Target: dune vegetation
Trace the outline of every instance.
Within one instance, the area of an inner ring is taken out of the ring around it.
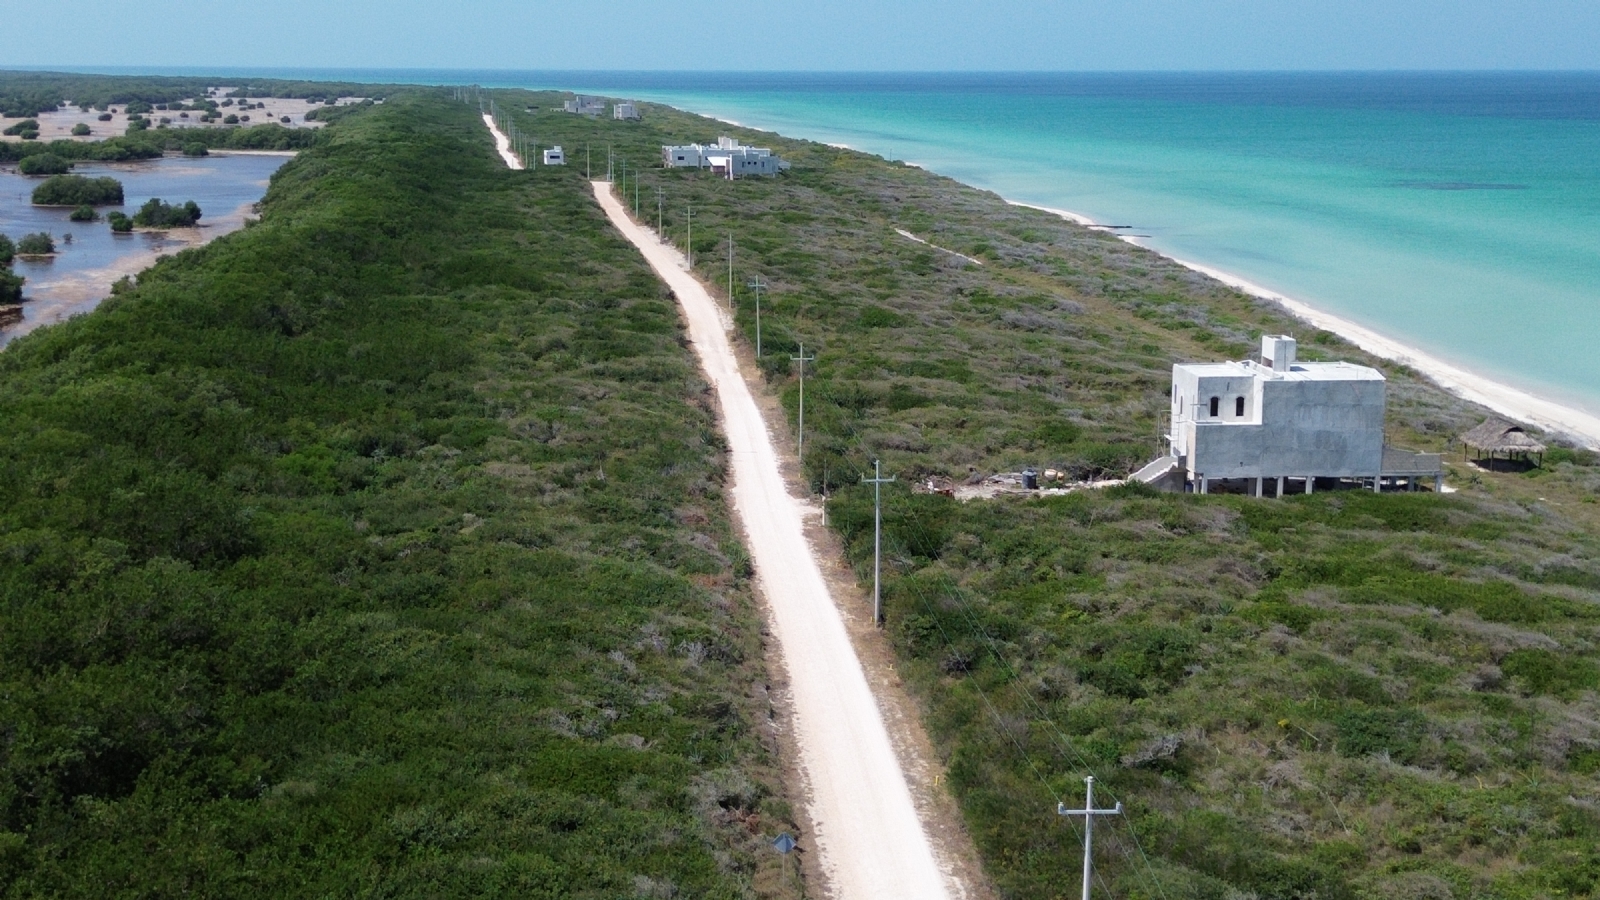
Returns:
[[[1600,887],[1600,628],[1600,467],[1594,454],[1565,446],[1529,472],[1486,471],[1460,460],[1454,438],[1484,414],[1399,366],[1380,362],[1259,302],[1116,238],[893,161],[734,127],[646,103],[642,123],[562,114],[559,95],[495,91],[522,131],[604,176],[608,155],[629,161],[622,189],[652,225],[660,212],[668,237],[684,247],[692,204],[695,265],[710,286],[727,285],[727,236],[734,233],[738,327],[753,348],[756,322],[748,278],[763,279],[761,369],[794,424],[799,391],[791,358],[803,340],[807,353],[805,478],[829,499],[829,519],[870,581],[872,496],[857,484],[877,457],[902,480],[885,491],[886,634],[920,700],[970,829],[1002,897],[1041,898],[1075,894],[1080,827],[1055,815],[1057,799],[1081,804],[1084,775],[1098,776],[1098,801],[1127,803],[1127,819],[1097,825],[1101,877],[1113,896],[1137,898],[1392,898],[1592,896]],[[1156,494],[1140,486],[965,503],[912,488],[929,480],[1050,466],[1075,479],[1120,477],[1159,453],[1173,361],[1247,358],[1263,332],[1298,335],[1303,359],[1349,359],[1387,373],[1391,443],[1446,454],[1451,495],[1338,492],[1282,499]],[[784,176],[723,181],[703,172],[660,169],[660,144],[713,140],[721,133],[776,150],[795,164]]]
[[[0,897],[340,896],[725,897],[796,895],[768,841],[791,825],[773,762],[759,630],[745,559],[722,502],[722,446],[669,296],[606,222],[572,172],[511,173],[497,159],[475,111],[428,90],[342,117],[274,177],[256,224],[163,260],[88,315],[20,337],[0,357]]]

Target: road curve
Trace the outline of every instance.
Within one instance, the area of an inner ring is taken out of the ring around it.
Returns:
[[[656,273],[675,293],[688,325],[689,337],[719,401],[731,458],[734,506],[743,524],[758,583],[767,601],[769,625],[789,677],[795,730],[816,844],[830,893],[841,900],[883,900],[887,898],[942,900],[952,894],[915,807],[880,711],[812,550],[803,535],[800,503],[788,493],[773,443],[751,391],[741,375],[717,304],[689,271],[683,255],[630,218],[605,181],[592,183],[598,201],[615,227],[639,249]]]

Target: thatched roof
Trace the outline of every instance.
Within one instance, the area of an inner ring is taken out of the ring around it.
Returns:
[[[1462,435],[1460,439],[1464,444],[1484,452],[1502,452],[1541,453],[1545,451],[1545,445],[1528,435],[1522,427],[1502,420],[1491,418]]]

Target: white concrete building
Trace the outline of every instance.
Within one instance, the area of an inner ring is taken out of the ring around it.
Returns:
[[[565,160],[563,150],[561,146],[557,145],[543,151],[543,163],[546,165],[565,165]]]
[[[613,118],[616,120],[640,120],[641,116],[635,104],[630,101],[624,101],[613,104]]]
[[[1384,430],[1386,380],[1376,369],[1343,362],[1297,362],[1295,339],[1281,336],[1263,336],[1261,358],[1247,361],[1174,365],[1171,392],[1170,466],[1165,471],[1182,472],[1186,488],[1205,494],[1218,482],[1243,480],[1245,489],[1263,497],[1270,482],[1276,495],[1313,491],[1318,478],[1352,481],[1380,490],[1384,482],[1414,488],[1418,477],[1432,477],[1437,485],[1441,471],[1441,457],[1386,448]]]
[[[605,99],[582,95],[577,95],[574,100],[563,101],[563,108],[565,112],[596,116],[603,115],[606,105]]]
[[[774,175],[790,167],[789,163],[774,155],[770,149],[745,146],[732,137],[722,136],[715,145],[694,144],[661,147],[664,166],[675,168],[680,167],[709,168],[715,174],[729,179],[753,175]]]

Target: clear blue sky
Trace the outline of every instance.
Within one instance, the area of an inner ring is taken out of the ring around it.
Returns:
[[[1600,69],[1600,3],[1595,0],[950,0],[743,0],[736,2],[647,0],[259,0],[0,0],[0,66],[191,66],[522,69],[838,70]]]

